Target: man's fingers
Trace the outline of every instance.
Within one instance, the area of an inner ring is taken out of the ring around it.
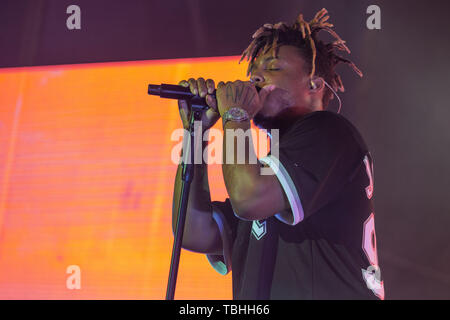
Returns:
[[[181,117],[183,122],[187,119],[188,105],[188,104],[186,100],[178,100],[178,106],[180,114]],[[185,87],[187,87],[189,86],[189,82],[185,80],[183,80],[178,83],[178,85]]]
[[[211,94],[213,94],[215,89],[215,85],[214,80],[210,79],[209,79],[207,80],[206,81],[207,93],[208,93],[205,98],[208,105],[209,106],[215,111],[213,112],[218,112],[217,106],[217,102],[216,97]]]
[[[178,100],[178,106],[181,114],[182,109],[184,113],[186,115],[189,108],[188,107],[187,101],[185,100]]]
[[[196,95],[198,94],[198,92],[197,81],[193,78],[188,79],[189,85],[191,92],[192,93]]]
[[[214,80],[210,79],[206,80],[206,83],[208,94],[212,94],[213,93],[215,89],[215,85]]]
[[[185,128],[188,126],[188,122],[189,110],[187,102],[184,100],[178,100],[178,104],[180,116],[183,124],[184,129]]]
[[[217,105],[217,101],[214,97],[214,96],[208,94],[206,97],[206,101],[208,105],[211,108],[216,112],[218,112]]]
[[[201,97],[205,97],[207,93],[207,91],[206,82],[204,78],[201,77],[197,79],[198,93],[200,96]]]

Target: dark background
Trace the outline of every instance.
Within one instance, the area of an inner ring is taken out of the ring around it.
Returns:
[[[347,43],[352,52],[350,57],[365,74],[361,80],[346,66],[338,67],[347,91],[340,96],[343,100],[343,112],[360,130],[371,150],[374,160],[376,225],[379,259],[388,299],[450,299],[450,233],[450,205],[448,200],[450,187],[450,134],[449,129],[450,109],[447,101],[449,77],[449,23],[450,1],[376,1],[354,0],[305,1],[295,0],[269,1],[263,0],[241,1],[237,0],[219,1],[167,1],[43,0],[21,1],[0,1],[0,67],[7,67],[176,58],[239,55],[248,44],[252,33],[265,22],[291,21],[302,11],[308,22],[321,7],[327,8],[338,33]],[[66,7],[76,3],[81,9],[81,30],[67,30],[66,25]],[[376,3],[381,9],[381,30],[367,30],[366,25],[366,7]],[[336,107],[334,99],[330,107]]]

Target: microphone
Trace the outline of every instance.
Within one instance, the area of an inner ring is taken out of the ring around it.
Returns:
[[[191,92],[189,87],[185,87],[177,85],[165,84],[158,85],[150,84],[148,86],[148,94],[158,96],[162,98],[181,100],[188,100],[193,105],[199,106],[203,106],[205,110],[210,108],[207,104],[206,99],[192,93]],[[211,95],[215,97],[216,91],[215,89]],[[262,89],[259,87],[255,87],[258,92]]]

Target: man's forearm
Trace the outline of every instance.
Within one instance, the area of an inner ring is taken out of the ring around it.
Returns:
[[[225,184],[232,203],[244,203],[251,200],[257,190],[261,185],[260,165],[258,161],[254,150],[252,138],[250,134],[244,140],[237,138],[237,135],[244,134],[247,130],[251,129],[250,121],[238,122],[228,121],[225,125],[224,129],[223,150],[223,164],[222,166]],[[234,151],[232,157],[226,152],[231,146]],[[238,146],[238,140],[245,146]],[[238,163],[238,160],[244,163]]]

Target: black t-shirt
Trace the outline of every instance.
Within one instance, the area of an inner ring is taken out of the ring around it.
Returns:
[[[233,299],[384,299],[384,288],[378,265],[372,197],[373,193],[373,170],[371,157],[363,140],[355,127],[342,116],[326,111],[317,111],[298,119],[280,138],[278,146],[272,146],[271,153],[259,162],[273,168],[291,206],[290,210],[259,221],[246,221],[236,217],[229,199],[224,202],[213,202],[213,216],[219,226],[223,242],[223,255],[206,255],[218,272],[226,275],[232,268]],[[276,155],[274,147],[278,150]]]

